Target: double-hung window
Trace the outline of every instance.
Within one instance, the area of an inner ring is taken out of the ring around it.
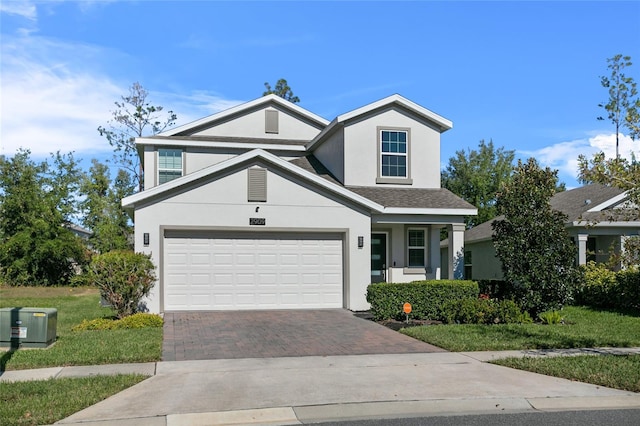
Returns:
[[[407,235],[408,257],[408,268],[421,268],[426,266],[426,245],[425,247],[426,238],[424,229],[409,229]]]
[[[181,177],[183,173],[182,156],[182,149],[163,149],[158,149],[158,181],[160,185],[175,179]]]
[[[403,178],[408,178],[408,131],[404,130],[380,130],[380,177]]]

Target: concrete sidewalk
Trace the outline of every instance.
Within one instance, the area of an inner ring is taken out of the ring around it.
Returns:
[[[507,356],[556,356],[564,351],[511,351],[495,352],[400,354],[189,361],[83,367],[3,372],[0,381],[5,381],[138,372],[152,377],[110,398],[62,420],[60,424],[116,425],[127,426],[245,424],[303,424],[311,422],[352,419],[408,417],[432,415],[569,410],[613,408],[640,408],[640,394],[560,379],[488,364],[481,361]],[[640,348],[604,349],[564,350],[565,354],[594,353],[640,353]]]

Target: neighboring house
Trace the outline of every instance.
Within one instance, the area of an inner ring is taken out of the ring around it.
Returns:
[[[551,200],[551,207],[564,213],[568,216],[566,224],[567,231],[578,247],[577,264],[583,265],[590,261],[607,264],[611,255],[622,250],[624,239],[640,234],[640,221],[631,219],[624,214],[627,198],[624,192],[618,188],[592,184],[555,194]],[[502,279],[501,263],[495,254],[492,238],[493,233],[492,226],[493,220],[485,222],[465,232],[465,273],[469,279]]]
[[[440,186],[440,134],[453,126],[450,121],[396,94],[334,118],[331,122],[277,96],[268,95],[152,137],[136,138],[145,171],[144,191],[124,199],[122,205],[135,211],[135,251],[149,253],[157,267],[158,281],[146,303],[149,311],[318,308],[368,309],[365,290],[372,281],[406,282],[440,277],[440,228],[448,227],[452,249],[446,253],[451,266],[447,275],[462,278],[464,216],[477,214],[474,207]]]

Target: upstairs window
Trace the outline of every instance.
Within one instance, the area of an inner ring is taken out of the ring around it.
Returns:
[[[408,268],[425,267],[426,265],[426,245],[425,230],[410,229],[407,236],[408,242]]]
[[[408,132],[403,130],[381,130],[380,139],[381,142],[380,147],[381,150],[380,157],[381,164],[380,171],[382,177],[403,178],[408,178]]]
[[[178,149],[158,149],[158,181],[160,185],[180,177],[183,175],[182,154],[182,150]]]

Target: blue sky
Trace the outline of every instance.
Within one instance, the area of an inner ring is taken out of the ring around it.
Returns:
[[[607,74],[606,59],[618,53],[632,56],[636,63],[627,72],[640,83],[640,1],[630,2],[505,2],[335,2],[101,1],[4,1],[0,2],[1,154],[12,155],[19,146],[31,149],[35,158],[56,150],[72,151],[87,164],[91,158],[110,158],[110,146],[95,130],[109,119],[113,104],[137,80],[150,92],[150,102],[175,111],[180,125],[262,95],[264,82],[286,78],[303,107],[328,119],[397,92],[454,122],[454,128],[443,134],[441,160],[443,167],[456,151],[476,148],[480,139],[493,140],[495,145],[515,150],[518,158],[534,156],[543,164],[560,170],[560,179],[570,187],[576,186],[576,156],[602,150],[611,155],[616,151],[612,123],[595,120],[603,112],[597,104],[607,100],[607,91],[600,86],[599,76]],[[620,153],[628,157],[631,148],[640,155],[640,143],[623,136]]]

